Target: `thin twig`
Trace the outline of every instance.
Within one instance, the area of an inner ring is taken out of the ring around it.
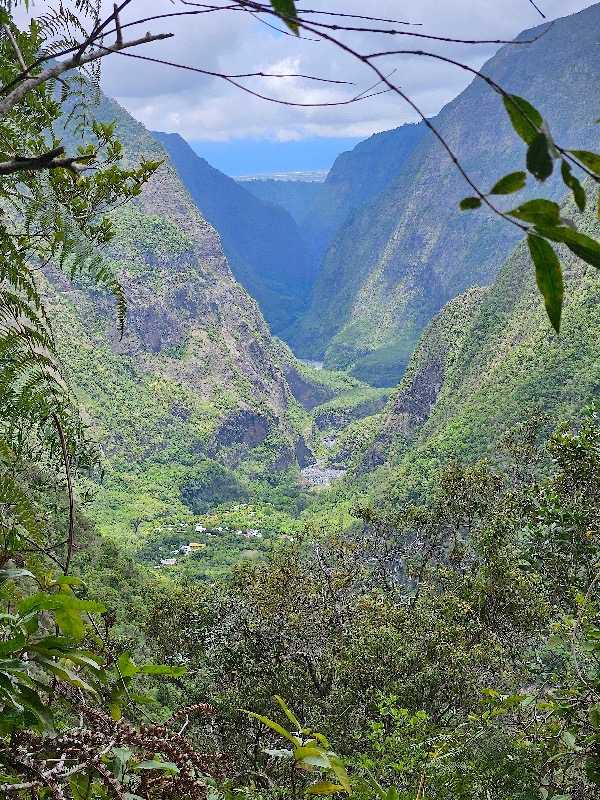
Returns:
[[[15,52],[17,59],[22,70],[26,73],[28,72],[28,68],[21,52],[17,42],[8,24],[4,22],[3,26],[2,26],[9,41]]]

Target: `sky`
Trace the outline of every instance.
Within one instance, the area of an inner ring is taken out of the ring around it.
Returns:
[[[329,169],[336,155],[368,136],[419,119],[416,113],[398,96],[387,92],[352,103],[346,101],[371,88],[377,79],[368,67],[336,46],[310,34],[300,39],[269,27],[272,17],[261,20],[245,12],[228,10],[147,21],[125,30],[135,37],[146,33],[172,32],[174,38],[136,48],[137,55],[224,74],[263,72],[273,76],[302,74],[344,83],[329,83],[293,77],[257,77],[240,80],[248,88],[283,102],[264,101],[219,78],[119,54],[103,60],[102,87],[150,129],[178,133],[211,163],[230,175],[306,170]],[[411,24],[385,26],[404,31],[465,39],[512,39],[523,30],[545,23],[530,0],[306,0],[300,7],[385,18]],[[378,66],[396,82],[426,116],[433,116],[472,80],[465,71],[429,58],[405,55],[377,59]],[[478,68],[499,48],[498,44],[443,44],[402,35],[393,38],[362,32],[337,34],[343,43],[363,53],[422,47]],[[199,11],[199,3],[186,3],[181,0],[132,0],[122,16],[123,24],[155,15]],[[584,0],[535,0],[548,20],[573,13],[594,4]],[[212,6],[230,5],[226,0],[213,0]],[[311,18],[332,22],[335,18],[315,15]],[[46,4],[37,0],[34,13]],[[307,104],[303,108],[285,103],[291,102]],[[347,18],[350,24],[369,24]]]

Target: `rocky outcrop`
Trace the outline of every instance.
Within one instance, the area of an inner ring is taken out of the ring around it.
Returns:
[[[116,134],[123,143],[127,159],[135,163],[143,156],[163,162],[137,201],[114,213],[115,235],[107,255],[121,276],[128,304],[125,332],[122,338],[112,304],[98,295],[69,289],[71,305],[70,332],[64,331],[64,353],[75,386],[82,387],[82,401],[108,452],[134,458],[162,458],[159,453],[170,451],[175,464],[204,453],[218,459],[233,448],[237,464],[253,457],[255,449],[268,468],[279,458],[294,467],[298,435],[289,420],[288,410],[292,397],[285,378],[278,348],[257,305],[231,274],[217,231],[203,218],[183,185],[161,144],[114,102],[104,97],[96,115],[103,120],[116,119]],[[118,408],[107,401],[112,391],[128,386],[127,401]],[[69,340],[78,341],[79,349],[70,348]],[[66,325],[66,314],[58,324]]]
[[[289,368],[285,370],[285,375],[289,388],[296,400],[301,403],[305,410],[310,411],[329,400],[333,399],[335,394],[330,388],[304,377],[296,368]]]
[[[447,374],[452,368],[473,320],[487,294],[485,289],[473,287],[449,303],[430,323],[423,334],[403,378],[384,415],[382,424],[375,440],[361,457],[358,469],[363,473],[385,463],[386,459],[394,457],[395,451],[402,450],[399,441],[409,441],[429,419],[444,384]]]

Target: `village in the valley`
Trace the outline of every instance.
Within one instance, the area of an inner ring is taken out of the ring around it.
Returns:
[[[211,574],[225,562],[242,554],[252,560],[260,560],[276,544],[283,541],[294,542],[298,523],[269,504],[237,504],[227,508],[222,508],[200,517],[166,520],[145,529],[144,534],[140,539],[138,555],[143,562],[153,565],[155,570],[180,571],[192,577]]]

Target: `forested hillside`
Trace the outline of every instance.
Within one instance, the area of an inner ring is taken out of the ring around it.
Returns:
[[[441,112],[436,122],[477,182],[460,210],[463,187],[423,123],[378,134],[339,158],[318,193],[281,191],[281,207],[265,201],[197,158],[179,135],[153,134],[100,90],[94,62],[172,39],[166,32],[129,38],[134,0],[104,12],[86,0],[45,12],[23,30],[13,3],[0,4],[0,742],[0,797],[7,800],[292,800],[354,796],[360,800],[596,800],[600,790],[600,155],[597,151],[599,5],[557,23],[531,44],[505,46],[486,67],[508,90],[521,92],[548,114],[556,140],[536,108],[520,97],[503,94],[504,106],[477,81]],[[343,12],[302,11],[292,0],[212,5],[183,4],[151,20],[138,0],[139,26],[180,19],[197,24],[203,46],[207,15],[220,11],[248,21],[247,37],[263,17],[302,46],[345,28],[352,42],[357,25],[402,23]],[[318,251],[329,242],[308,315],[296,323],[315,273],[302,236]],[[288,73],[291,60],[274,73],[243,73],[242,78],[339,82]],[[303,362],[271,330],[281,330],[305,356],[325,356],[325,364]],[[491,218],[480,207],[495,202],[520,206]],[[526,172],[514,171],[522,163],[518,136],[527,144]]]
[[[423,123],[404,125],[397,129],[376,134],[354,147],[352,151],[342,153],[336,160],[301,222],[301,229],[319,259],[323,256],[333,236],[354,209],[371,200],[385,189],[427,132]]]
[[[350,218],[337,233],[321,265],[310,308],[295,329],[289,343],[301,356],[324,359],[330,368],[350,368],[353,374],[376,385],[394,386],[405,369],[422,330],[444,303],[473,284],[487,285],[492,279],[520,235],[496,217],[482,212],[473,215],[460,212],[458,202],[469,190],[454,175],[454,164],[442,154],[433,135],[427,134],[392,180],[388,188]],[[546,115],[557,141],[567,146],[576,141],[593,150],[598,141],[595,109],[599,106],[597,72],[597,32],[600,25],[599,5],[558,21],[532,44],[506,45],[481,70],[513,93],[526,97]],[[499,97],[479,79],[442,110],[434,122],[475,182],[490,188],[501,173],[522,169],[524,152],[515,138]],[[520,38],[526,41],[543,32],[542,28],[524,32]],[[556,181],[551,193],[558,200],[564,191]],[[536,191],[535,181],[530,181],[530,192]]]
[[[478,458],[495,458],[497,442],[504,432],[533,415],[551,420],[575,418],[582,407],[597,397],[600,389],[599,282],[598,272],[586,270],[582,261],[562,252],[566,269],[566,306],[561,334],[557,337],[546,318],[528,262],[525,243],[520,243],[502,266],[492,286],[486,289],[472,288],[448,303],[423,332],[403,378],[384,415],[382,424],[360,458],[359,471],[369,472],[386,464],[383,494],[388,497],[391,486],[403,496],[424,490],[438,466],[452,459],[471,461]],[[596,237],[600,232],[596,210],[593,205],[582,220],[571,201],[565,205],[564,214],[581,220],[583,228]]]
[[[259,198],[280,206],[287,210],[299,225],[321,188],[321,182],[313,180],[288,180],[256,177],[251,179],[237,179],[243,187]]]
[[[296,224],[289,213],[281,207],[256,197],[242,185],[212,167],[195,153],[178,134],[155,133],[156,138],[163,143],[181,180],[204,217],[218,230],[224,251],[231,269],[236,278],[257,301],[273,333],[278,333],[290,325],[305,308],[315,279],[317,266]]]

